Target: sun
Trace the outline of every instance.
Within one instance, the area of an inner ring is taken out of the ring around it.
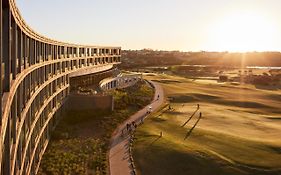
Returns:
[[[274,47],[274,39],[278,33],[275,28],[277,28],[272,20],[258,13],[242,12],[238,12],[236,13],[224,16],[222,19],[214,23],[213,27],[211,27],[209,37],[210,35],[210,40],[213,48],[216,48],[216,50],[227,51],[236,51],[240,52],[251,51],[263,51],[272,50]]]

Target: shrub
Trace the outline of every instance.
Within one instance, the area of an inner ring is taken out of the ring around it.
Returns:
[[[228,76],[224,75],[220,75],[222,76],[219,76],[219,81],[224,82],[228,81]]]

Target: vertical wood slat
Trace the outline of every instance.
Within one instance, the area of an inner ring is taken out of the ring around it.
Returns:
[[[3,47],[2,40],[3,40],[2,35],[2,29],[3,25],[2,20],[2,0],[0,0],[0,99],[1,97],[0,102],[0,124],[2,124],[2,100],[3,86],[3,82],[2,77],[3,79],[2,74],[3,76],[2,71],[2,55],[3,57],[2,52]],[[1,167],[0,165],[0,169],[1,171]]]
[[[4,82],[3,91],[5,92],[9,92],[10,88],[11,70],[11,40],[10,42],[11,36],[11,12],[9,8],[4,8],[2,14],[3,12],[3,34],[5,34],[6,35],[2,35],[3,39],[3,53],[4,71]]]
[[[11,127],[10,114],[9,117],[6,129],[6,133],[4,143],[5,146],[4,151],[4,160],[3,162],[4,164],[3,168],[5,169],[2,170],[4,175],[9,175],[11,174],[10,170],[11,171],[10,165],[11,161],[10,156],[11,156],[10,151],[11,133]]]
[[[11,29],[11,66],[12,78],[13,80],[16,79],[17,71],[17,60],[18,58],[17,47],[18,43],[17,45],[18,40],[17,37],[18,39],[17,32],[17,26],[14,20],[12,20]]]
[[[27,55],[26,40],[26,35],[24,34],[22,34],[22,49],[23,53],[22,58],[23,56],[23,66],[25,70],[27,67]]]
[[[22,61],[23,57],[22,52],[22,31],[18,28],[17,34],[18,34],[17,36],[18,40],[17,49],[18,47],[17,53],[18,51],[17,56],[18,56],[17,59],[18,68],[17,72],[20,73],[21,73],[22,69]]]

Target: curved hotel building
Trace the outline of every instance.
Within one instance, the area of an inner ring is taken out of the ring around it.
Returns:
[[[87,70],[87,74],[105,71],[113,68],[115,65],[120,63],[121,47],[110,47],[90,46],[71,44],[52,40],[38,34],[31,29],[23,20],[15,4],[15,0],[1,0],[0,3],[0,60],[1,64],[0,69],[1,76],[0,87],[0,93],[1,97],[0,106],[1,111],[0,142],[0,175],[20,174],[18,175],[36,174],[42,157],[50,139],[50,133],[56,124],[62,106],[65,102],[69,93],[69,76],[78,72]]]

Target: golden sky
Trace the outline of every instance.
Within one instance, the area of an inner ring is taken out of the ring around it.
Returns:
[[[194,51],[204,50],[209,51],[281,51],[281,0],[141,0],[143,1],[135,0],[72,0],[64,1],[50,0],[46,1],[42,0],[17,0],[19,8],[24,18],[30,26],[40,33],[52,38],[65,41],[84,44],[113,45],[120,46],[124,49],[136,49],[149,48],[161,50],[171,50]]]

